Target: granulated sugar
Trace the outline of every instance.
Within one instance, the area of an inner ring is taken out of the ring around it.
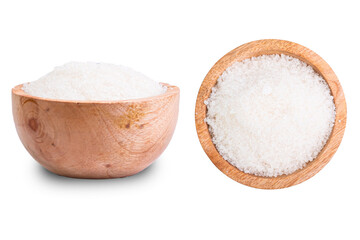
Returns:
[[[297,170],[302,168],[316,157],[323,147],[331,133],[335,117],[335,106],[328,86],[322,77],[315,72],[312,67],[297,59],[286,55],[265,55],[234,63],[219,78],[209,98],[205,103],[207,107],[207,116],[205,120],[209,126],[209,130],[212,136],[212,140],[222,157],[236,167],[244,172],[260,176],[275,177],[284,174],[290,174]]]
[[[93,63],[71,62],[62,66],[56,67],[53,71],[36,81],[24,84],[23,89],[26,93],[35,96],[53,99],[74,100],[121,100],[142,98],[159,95],[166,91],[166,87],[152,80],[140,73],[126,67],[117,65],[101,63]]]

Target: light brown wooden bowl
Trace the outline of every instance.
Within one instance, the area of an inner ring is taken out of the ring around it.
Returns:
[[[298,44],[292,42],[281,40],[268,39],[256,41],[244,44],[226,54],[212,67],[203,81],[197,97],[195,113],[195,117],[197,132],[200,142],[204,150],[216,167],[229,177],[238,182],[252,187],[266,189],[275,189],[289,187],[300,183],[310,178],[320,171],[330,160],[339,146],[345,130],[346,122],[346,104],[344,94],[341,86],[335,74],[329,65],[318,55],[309,49]],[[297,58],[305,62],[311,66],[325,79],[329,86],[334,99],[336,110],[336,120],[331,134],[325,146],[315,159],[307,164],[304,168],[297,171],[289,175],[284,175],[276,177],[261,177],[245,173],[241,171],[222,158],[212,141],[211,136],[208,130],[208,126],[204,121],[207,109],[204,101],[210,96],[212,87],[215,86],[220,75],[230,66],[235,62],[244,60],[245,59],[262,55],[270,55],[272,54],[286,54]]]
[[[173,134],[177,120],[179,105],[179,87],[163,84],[169,89],[163,94],[152,97],[140,99],[117,101],[73,101],[48,99],[36,97],[26,94],[22,89],[22,84],[12,89],[12,101],[13,115],[17,131],[22,143],[35,160],[50,171],[60,175],[79,178],[113,178],[129,176],[138,173],[150,165],[166,148]]]

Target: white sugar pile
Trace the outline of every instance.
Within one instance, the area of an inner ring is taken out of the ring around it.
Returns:
[[[56,67],[53,71],[36,81],[24,84],[23,89],[26,93],[35,96],[53,99],[72,100],[121,100],[142,98],[159,95],[166,91],[166,87],[150,79],[142,74],[131,69],[123,66],[102,63],[80,62],[71,62],[62,66]]]
[[[209,126],[209,130],[212,136],[212,140],[222,157],[236,167],[244,172],[260,176],[275,177],[284,174],[290,174],[299,169],[303,168],[307,162],[312,161],[322,149],[331,133],[335,117],[335,106],[328,86],[324,79],[305,63],[295,58],[284,55],[265,55],[234,63],[219,78],[209,98],[205,103],[207,107],[207,116],[205,120]]]

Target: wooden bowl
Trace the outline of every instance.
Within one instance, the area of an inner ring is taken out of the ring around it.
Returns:
[[[13,115],[17,131],[22,143],[35,160],[50,171],[60,175],[79,178],[113,178],[129,176],[138,173],[150,165],[166,148],[173,134],[177,120],[179,105],[179,87],[163,84],[169,89],[163,94],[152,97],[140,99],[117,101],[73,101],[46,99],[29,95],[22,90],[22,84],[12,89],[12,101]]]
[[[275,189],[289,187],[300,183],[310,178],[320,171],[330,160],[339,146],[344,133],[346,122],[346,104],[344,94],[341,86],[335,74],[329,65],[318,55],[309,49],[298,44],[289,41],[268,39],[256,41],[244,44],[233,50],[228,53],[217,62],[210,70],[203,81],[198,93],[195,113],[195,117],[197,132],[200,142],[204,150],[216,167],[229,177],[238,182],[252,187],[266,189]],[[207,108],[204,102],[210,96],[212,87],[215,86],[220,75],[230,66],[235,62],[241,61],[245,59],[262,55],[270,55],[272,54],[283,54],[292,56],[301,60],[308,64],[325,79],[329,86],[334,99],[336,110],[336,117],[332,132],[325,146],[315,159],[307,164],[304,168],[298,170],[292,174],[275,177],[261,177],[245,173],[241,171],[222,158],[212,141],[207,125],[204,121],[206,114]]]

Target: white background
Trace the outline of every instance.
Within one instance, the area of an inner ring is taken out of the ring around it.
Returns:
[[[354,1],[194,1],[75,1],[14,1],[0,1],[0,57],[1,111],[0,212],[0,239],[229,239],[359,239],[360,212],[359,145],[360,124],[359,33],[360,15]],[[241,185],[222,174],[211,162],[203,151],[197,137],[194,120],[194,111],[197,92],[204,77],[215,62],[226,53],[236,47],[247,42],[265,38],[285,39],[299,43],[315,51],[327,61],[336,73],[343,87],[348,105],[348,124],[342,144],[332,160],[319,174],[302,184],[282,190],[260,190]],[[72,60],[106,62],[129,66],[160,82],[166,82],[181,87],[181,101],[178,125],[170,145],[158,160],[146,170],[134,176],[121,179],[103,180],[86,180],[65,178],[47,172],[28,154],[18,138],[12,119],[11,106],[11,88],[20,83],[36,80],[57,66]]]

